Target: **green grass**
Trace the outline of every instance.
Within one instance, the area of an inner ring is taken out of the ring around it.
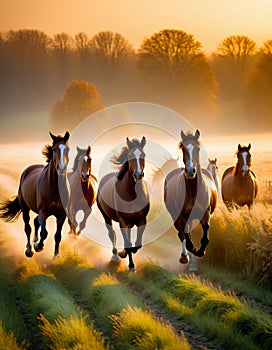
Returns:
[[[150,312],[134,307],[127,307],[120,312],[118,316],[112,316],[114,331],[114,335],[117,339],[118,349],[139,349],[146,350],[161,349],[165,350],[180,349],[188,350],[190,347],[186,340],[178,337],[170,325],[164,323],[160,320],[156,319]]]
[[[76,350],[101,350],[106,349],[104,342],[99,333],[95,331],[92,325],[88,325],[86,321],[83,317],[76,317],[72,316],[68,319],[61,318],[57,318],[54,322],[51,323],[43,316],[40,317],[42,323],[40,327],[43,334],[47,337],[48,341],[48,345],[50,349],[55,350],[71,349]]]
[[[167,308],[172,313],[187,320],[208,336],[219,340],[224,347],[234,349],[246,348],[247,349],[258,349],[260,345],[262,349],[272,349],[272,320],[270,316],[256,308],[252,308],[246,304],[242,303],[234,296],[230,295],[226,295],[220,290],[205,284],[195,277],[185,278],[153,264],[145,264],[140,269],[137,275],[129,275],[130,283],[135,283],[152,298]],[[148,283],[152,278],[152,284]]]

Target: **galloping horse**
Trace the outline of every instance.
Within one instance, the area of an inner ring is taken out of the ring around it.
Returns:
[[[118,261],[119,257],[124,258],[128,255],[129,259],[129,270],[134,272],[134,265],[132,257],[132,253],[136,253],[142,246],[142,238],[146,225],[146,218],[150,207],[148,190],[144,180],[145,155],[143,148],[147,142],[144,136],[141,141],[134,139],[131,141],[127,137],[127,147],[123,147],[122,151],[119,156],[113,158],[113,162],[121,166],[119,173],[109,173],[102,178],[98,187],[97,202],[98,207],[103,215],[110,239],[113,245],[112,253],[113,251],[112,261]],[[124,242],[124,250],[118,253],[116,246],[116,234],[112,227],[112,220],[119,222],[120,227]],[[137,227],[137,236],[134,247],[132,247],[131,238],[131,229],[135,224]]]
[[[213,178],[215,183],[218,194],[221,192],[220,189],[220,184],[218,176],[218,169],[217,162],[217,158],[213,159],[215,160],[209,159],[208,158],[209,163],[207,167],[207,171],[208,169],[212,175]]]
[[[200,145],[199,140],[200,133],[197,129],[195,134],[189,133],[185,134],[181,130],[181,139],[179,146],[183,153],[183,161],[186,168],[178,168],[169,173],[166,177],[164,187],[164,200],[166,207],[172,218],[176,229],[177,229],[179,238],[182,243],[182,253],[179,261],[184,264],[188,262],[187,250],[196,256],[201,257],[205,254],[205,250],[209,241],[208,234],[210,217],[216,207],[217,197],[217,191],[211,173],[205,169],[201,168],[199,160]],[[192,223],[195,219],[199,220],[203,229],[203,235],[200,248],[196,249],[190,237],[190,231]]]
[[[91,174],[91,162],[92,160],[90,156],[91,151],[91,147],[89,145],[87,149],[82,149],[77,146],[77,154],[74,161],[73,172],[68,175],[70,186],[70,203],[68,213],[68,222],[70,226],[72,234],[79,235],[84,228],[85,228],[87,219],[91,212],[92,206],[94,204],[96,197],[95,183],[97,180],[94,175]],[[76,233],[76,214],[79,210],[83,210],[84,215],[82,221],[80,222],[78,231]]]
[[[258,190],[258,186],[255,174],[250,170],[251,162],[251,153],[250,155],[251,144],[247,146],[238,145],[237,157],[237,161],[236,165],[228,168],[225,171],[222,178],[222,182],[221,186],[222,190],[222,198],[226,206],[230,209],[237,207],[241,207],[245,205],[250,209],[256,197]]]
[[[34,241],[34,247],[36,252],[43,250],[44,242],[48,234],[46,227],[46,219],[53,214],[57,220],[57,229],[55,235],[55,245],[54,256],[57,256],[59,252],[59,246],[61,239],[61,231],[66,217],[66,213],[63,204],[67,203],[69,194],[68,192],[67,173],[68,156],[69,148],[67,144],[70,135],[67,131],[63,137],[54,135],[49,133],[53,141],[53,146],[48,145],[44,147],[43,153],[46,158],[48,164],[44,166],[39,164],[32,165],[25,169],[21,175],[18,194],[15,198],[1,203],[0,208],[0,216],[4,221],[11,222],[16,221],[22,212],[25,227],[24,228],[27,238],[27,242],[25,254],[28,257],[32,257],[34,253],[30,242],[31,228],[29,223],[30,219],[30,210],[38,214],[34,221],[35,232]],[[40,236],[40,240],[38,243],[38,229],[41,228]]]

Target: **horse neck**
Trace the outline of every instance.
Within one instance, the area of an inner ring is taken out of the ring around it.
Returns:
[[[55,195],[56,193],[59,197],[59,189],[61,189],[61,194],[62,200],[65,200],[66,196],[68,199],[69,193],[69,188],[67,174],[66,172],[64,175],[59,176],[52,160],[51,160],[48,165],[48,184],[50,188],[55,190]]]

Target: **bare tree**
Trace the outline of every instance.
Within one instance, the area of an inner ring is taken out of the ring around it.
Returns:
[[[7,32],[6,37],[6,42],[14,44],[18,46],[23,46],[34,49],[38,49],[43,51],[47,51],[51,42],[51,39],[44,32],[37,30],[24,29],[20,30],[11,30]]]
[[[241,72],[245,69],[247,64],[256,53],[257,52],[256,47],[256,43],[252,40],[246,36],[237,35],[235,36],[230,36],[224,39],[219,45],[217,49],[217,55],[225,59],[236,69]]]
[[[272,58],[272,40],[268,40],[266,41],[265,41],[259,51],[261,51],[259,52],[264,55],[271,56]]]
[[[53,41],[52,45],[55,51],[63,54],[67,54],[72,51],[73,47],[73,39],[69,34],[62,32],[64,33],[59,33],[54,35],[53,37]]]
[[[103,31],[93,36],[90,42],[90,48],[92,53],[98,62],[105,66],[112,68],[118,64],[122,63],[128,55],[132,53],[133,51],[131,44],[124,38],[121,34],[108,31]]]
[[[87,53],[90,49],[90,40],[87,34],[83,32],[81,32],[75,35],[75,43],[77,50],[81,53]]]

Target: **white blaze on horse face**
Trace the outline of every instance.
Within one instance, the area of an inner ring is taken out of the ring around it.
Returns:
[[[134,154],[136,159],[137,165],[137,172],[141,173],[142,172],[140,164],[140,156],[142,152],[138,149],[137,148],[134,152]]]
[[[194,168],[193,157],[193,152],[194,148],[193,144],[189,143],[186,147],[187,150],[189,154],[189,166],[190,168]]]
[[[249,166],[247,164],[247,157],[248,153],[247,152],[243,152],[242,155],[244,164],[243,165],[242,169],[244,172],[248,172],[249,170]]]
[[[61,156],[60,154],[60,161],[59,165],[60,169],[65,169],[64,155],[64,151],[66,147],[65,145],[61,144],[59,146]]]

